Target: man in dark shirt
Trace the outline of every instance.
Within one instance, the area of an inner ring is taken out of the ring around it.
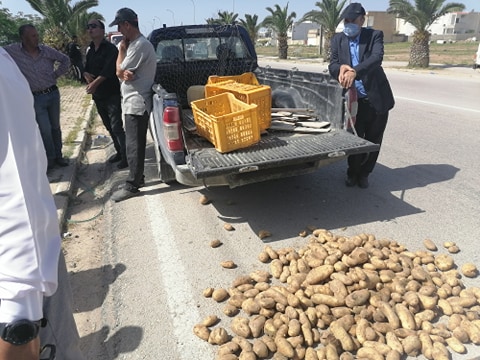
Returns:
[[[113,156],[108,159],[109,163],[119,162],[117,166],[120,169],[128,167],[126,155],[125,135],[122,118],[120,87],[119,81],[116,75],[116,62],[118,51],[115,45],[105,40],[105,25],[99,20],[95,19],[89,21],[87,27],[87,31],[92,40],[87,51],[84,77],[87,82],[87,93],[91,94],[103,123],[106,128],[111,135],[116,152]]]

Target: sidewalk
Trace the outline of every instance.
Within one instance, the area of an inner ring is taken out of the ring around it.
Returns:
[[[78,165],[81,159],[83,150],[87,137],[87,130],[92,114],[94,104],[90,95],[87,95],[83,86],[75,87],[69,86],[67,87],[60,87],[61,101],[61,111],[60,118],[61,124],[64,156],[69,158],[70,164],[65,168],[57,167],[48,171],[47,175],[57,208],[57,212],[60,228],[62,231],[65,221],[65,216],[73,190],[72,187],[76,176]],[[75,135],[72,141],[73,133]]]

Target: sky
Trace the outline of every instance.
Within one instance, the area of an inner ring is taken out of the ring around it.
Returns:
[[[219,10],[237,13],[239,19],[244,18],[245,14],[258,15],[259,22],[271,14],[265,9],[269,7],[274,8],[277,3],[282,8],[288,4],[288,12],[295,12],[299,20],[307,11],[320,9],[314,5],[319,0],[226,0],[219,2],[215,0],[177,0],[169,2],[165,1],[141,0],[99,0],[99,6],[90,9],[104,15],[106,26],[113,21],[117,9],[128,6],[138,14],[140,30],[146,35],[156,28],[161,27],[163,23],[168,26],[197,24],[204,23],[206,18],[217,18]],[[26,14],[37,14],[25,0],[0,0],[0,8],[7,8],[14,16],[19,12]],[[388,6],[389,0],[364,0],[360,2],[367,11],[385,11]],[[480,11],[480,0],[448,0],[444,3],[453,2],[459,2],[465,4],[465,11]],[[107,29],[107,31],[115,31],[117,26]],[[70,2],[75,5],[76,0]]]

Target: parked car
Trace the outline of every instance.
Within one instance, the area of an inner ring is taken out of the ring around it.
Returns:
[[[476,69],[480,67],[480,42],[476,53],[474,57],[474,62],[473,69]]]

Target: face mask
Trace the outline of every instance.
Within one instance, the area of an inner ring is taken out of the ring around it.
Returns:
[[[361,30],[360,26],[354,23],[347,23],[345,24],[344,25],[344,29],[343,31],[345,35],[352,38],[356,36],[360,31]]]

